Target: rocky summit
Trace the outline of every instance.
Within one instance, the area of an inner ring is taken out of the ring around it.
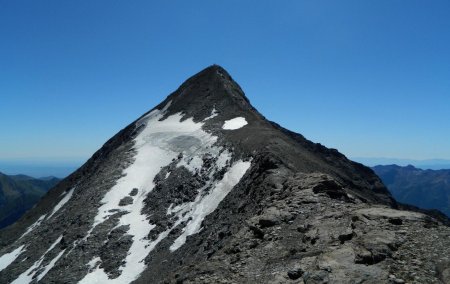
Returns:
[[[450,231],[446,218],[399,205],[371,169],[349,160],[337,151],[309,141],[302,136],[265,119],[250,103],[239,86],[222,67],[213,65],[190,78],[160,104],[114,136],[79,169],[48,192],[42,200],[16,223],[0,231],[0,283],[450,283]]]

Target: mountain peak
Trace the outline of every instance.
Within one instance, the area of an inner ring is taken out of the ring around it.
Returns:
[[[394,211],[396,203],[372,170],[348,160],[345,156],[268,121],[252,107],[239,86],[221,66],[213,65],[191,77],[157,107],[115,135],[82,167],[55,187],[32,209],[14,225],[0,232],[0,283],[61,283],[218,283],[223,281],[237,283],[283,283],[300,278],[304,273],[304,283],[317,279],[321,282],[346,283],[348,279],[361,282],[387,283],[393,259],[383,262],[399,247],[395,234],[387,230],[406,229],[414,236],[429,236],[430,232],[421,221],[426,218],[418,213]],[[433,237],[431,245],[423,250],[431,254],[450,255],[450,241],[437,246]]]
[[[224,68],[218,65],[211,65],[186,80],[177,90],[167,97],[157,108],[161,109],[170,103],[168,110],[168,115],[181,112],[188,116],[192,117],[197,121],[201,120],[211,115],[212,110],[220,108],[222,113],[230,112],[235,113],[241,111],[254,111],[254,110],[241,88]]]
[[[227,71],[221,66],[216,64],[214,64],[205,68],[201,71],[199,72],[195,75],[194,76],[202,74],[206,74],[211,75],[218,76],[222,78],[232,79],[231,78],[231,77]]]
[[[196,85],[207,85],[206,89],[209,89],[210,92],[214,90],[213,87],[217,88],[222,85],[224,87],[228,86],[231,87],[237,87],[240,91],[241,95],[244,95],[241,89],[226,70],[222,67],[214,64],[204,69],[192,76],[183,83],[180,88],[186,87],[193,84]]]

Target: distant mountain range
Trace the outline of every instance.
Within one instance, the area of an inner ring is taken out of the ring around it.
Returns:
[[[446,170],[425,170],[419,169],[411,165],[404,167],[396,165],[389,165],[383,166],[379,165],[372,168],[391,192],[397,201],[417,206],[426,209],[438,209],[450,217],[450,169]]]
[[[435,170],[446,169],[450,169],[450,160],[444,159],[435,159],[417,160],[409,159],[387,158],[378,158],[356,157],[351,157],[351,160],[361,163],[367,166],[372,167],[379,165],[394,165],[405,166],[412,165],[417,168],[425,170],[428,169]]]
[[[47,191],[58,183],[60,179],[53,177],[47,177],[38,179],[23,175],[15,175],[11,176],[0,173],[0,229],[13,223],[18,219],[29,209],[34,206]]]
[[[0,171],[5,174],[10,175],[15,175],[22,174],[36,178],[39,178],[45,176],[53,176],[59,178],[63,178],[67,176],[77,169],[84,161],[66,161],[60,162],[56,161],[36,160],[25,161],[11,160],[5,160],[0,159]]]

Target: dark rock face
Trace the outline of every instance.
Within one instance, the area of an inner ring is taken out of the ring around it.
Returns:
[[[294,280],[299,279],[304,273],[304,271],[300,268],[298,269],[296,269],[288,271],[287,274],[289,278],[289,279]]]
[[[0,232],[0,282],[7,283],[17,279],[47,283],[107,283],[110,279],[120,283],[388,283],[395,281],[437,282],[446,277],[450,242],[450,231],[437,220],[420,213],[396,210],[397,204],[377,177],[370,169],[348,160],[338,152],[314,143],[267,120],[252,107],[240,88],[225,70],[218,66],[211,66],[189,79],[162,103],[113,137],[84,165],[47,194],[42,201],[16,224]],[[421,258],[421,263],[410,269],[409,260]],[[428,239],[419,237],[416,232],[427,235]]]

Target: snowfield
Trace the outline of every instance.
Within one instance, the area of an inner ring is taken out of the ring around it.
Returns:
[[[250,166],[251,162],[237,161],[230,165],[232,154],[224,148],[215,146],[217,138],[202,130],[203,122],[195,123],[191,117],[182,121],[183,116],[180,112],[160,121],[170,103],[161,110],[154,110],[137,122],[137,127],[145,126],[141,133],[135,138],[135,153],[134,161],[128,168],[124,170],[124,174],[103,198],[92,227],[86,239],[95,227],[109,219],[115,212],[120,211],[127,213],[120,217],[118,226],[129,226],[127,234],[132,236],[132,243],[124,263],[120,268],[120,276],[112,280],[100,266],[102,260],[96,257],[87,264],[93,269],[78,283],[129,283],[137,279],[146,267],[144,261],[147,256],[173,229],[184,221],[186,225],[182,234],[178,237],[170,248],[172,252],[184,244],[187,236],[197,233],[204,218],[216,209],[219,204],[243,176]],[[202,157],[207,154],[217,159],[217,166],[208,174],[212,178],[215,172],[226,166],[230,166],[220,181],[212,179],[206,186],[200,189],[195,201],[184,203],[174,208],[169,208],[168,214],[175,214],[179,217],[177,222],[167,230],[160,233],[154,241],[148,240],[148,235],[155,225],[149,223],[146,216],[141,213],[144,206],[144,201],[147,196],[155,187],[154,180],[163,167],[168,166],[181,152],[183,156],[177,167],[185,167],[193,174],[197,173],[202,169],[203,163]],[[130,205],[118,206],[120,200],[127,196],[134,187],[140,190]],[[233,122],[231,126],[242,125],[242,118],[238,118],[237,122]],[[214,108],[209,119],[218,115]]]

